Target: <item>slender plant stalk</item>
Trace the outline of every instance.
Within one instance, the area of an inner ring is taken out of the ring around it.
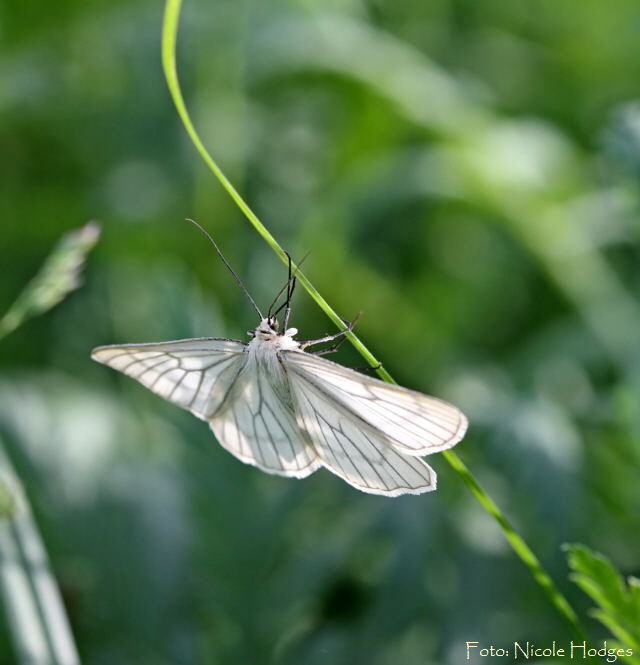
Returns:
[[[79,659],[58,586],[49,565],[48,557],[20,481],[0,441],[0,484],[10,498],[10,502],[0,517],[0,595],[3,599],[10,631],[16,651],[17,661],[22,665],[79,665]]]
[[[252,225],[285,264],[289,262],[289,257],[228,179],[204,146],[192,122],[181,92],[176,66],[176,40],[182,0],[166,0],[163,25],[162,44],[162,62],[169,90],[183,124],[199,154]],[[536,582],[540,585],[553,604],[568,622],[580,640],[585,640],[586,636],[575,611],[547,573],[534,553],[513,527],[499,508],[481,486],[456,453],[449,450],[441,453],[487,512],[495,519],[515,553],[529,569]],[[294,265],[298,280],[327,316],[340,328],[344,328],[344,322],[299,269]],[[376,367],[380,377],[390,383],[397,383],[358,337],[352,332],[347,334],[348,339],[371,366]]]

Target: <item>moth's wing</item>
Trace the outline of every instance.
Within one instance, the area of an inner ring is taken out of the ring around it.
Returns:
[[[199,418],[210,420],[226,398],[247,358],[245,350],[247,345],[239,341],[213,338],[198,338],[158,343],[130,344],[118,346],[104,346],[94,349],[91,355],[93,359],[120,371],[135,379],[160,396],[190,411]]]
[[[309,475],[322,464],[306,432],[300,429],[295,417],[288,385],[270,374],[264,366],[249,362],[242,370],[225,403],[215,416],[209,420],[211,428],[223,447],[241,460],[270,473],[291,477],[301,478]]]
[[[442,400],[370,377],[320,357],[300,351],[285,351],[287,371],[293,380],[313,387],[317,393],[322,394],[331,402],[338,402],[353,419],[367,424],[384,435],[394,447],[405,454],[421,456],[437,452],[451,447],[462,439],[467,429],[467,419],[459,409]]]
[[[93,358],[134,378],[157,394],[208,421],[220,444],[241,460],[269,472],[288,476],[303,477],[313,472],[321,464],[306,434],[300,431],[292,411],[290,394],[273,389],[264,371],[256,372],[254,364],[246,372],[247,361],[246,344],[233,340],[203,338],[157,343],[97,347],[92,353]]]
[[[309,380],[297,372],[288,372],[299,425],[307,432],[324,466],[353,486],[368,493],[395,496],[406,493],[419,494],[436,489],[436,474],[422,459],[399,452],[384,434],[363,421],[315,381]]]

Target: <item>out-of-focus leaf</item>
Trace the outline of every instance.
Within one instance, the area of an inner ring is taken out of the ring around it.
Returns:
[[[69,232],[62,237],[37,274],[28,284],[0,321],[0,339],[19,327],[28,318],[41,314],[61,302],[69,292],[80,286],[80,275],[86,256],[96,243],[100,234],[100,225],[92,220],[79,229]]]
[[[569,565],[574,572],[571,577],[596,603],[598,607],[592,610],[592,615],[610,630],[617,640],[611,648],[631,649],[634,655],[625,658],[629,663],[640,664],[640,580],[630,577],[626,582],[608,559],[602,555],[592,551],[584,545],[576,544],[567,546]]]

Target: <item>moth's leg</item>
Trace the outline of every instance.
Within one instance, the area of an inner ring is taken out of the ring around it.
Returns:
[[[382,363],[378,363],[377,365],[373,366],[366,366],[350,368],[355,370],[356,371],[376,371],[382,368]]]
[[[311,352],[312,355],[320,356],[332,353],[338,350],[341,345],[346,341],[346,337],[342,336],[336,343],[329,347],[324,349],[318,350],[320,351]]]
[[[345,329],[334,334],[312,340],[307,340],[300,342],[300,349],[304,349],[307,347],[335,340],[344,335],[352,331],[361,316],[361,312],[359,312],[351,323],[343,319],[343,321],[347,326]]]
[[[311,351],[311,355],[321,356],[336,352],[340,347],[346,340],[346,337],[342,336],[338,341],[329,347],[318,351]],[[350,368],[356,371],[370,371],[374,372],[382,368],[382,363],[378,363],[374,366],[370,365]]]

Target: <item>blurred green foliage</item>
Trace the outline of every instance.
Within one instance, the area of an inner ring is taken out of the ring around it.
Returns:
[[[64,235],[35,276],[28,284],[8,310],[0,319],[0,339],[15,330],[30,318],[44,313],[59,303],[73,290],[79,287],[81,282],[80,273],[86,259],[86,255],[99,239],[100,227],[95,223],[89,222],[82,228]]]
[[[569,563],[573,571],[572,578],[596,603],[598,607],[591,610],[591,614],[609,629],[616,639],[609,644],[609,649],[620,650],[628,656],[624,661],[632,665],[640,664],[640,580],[635,577],[629,577],[628,581],[623,580],[618,572],[607,558],[592,552],[589,548],[579,545],[573,545],[566,548],[569,553]]]
[[[570,581],[561,543],[577,540],[605,553],[625,575],[638,574],[640,423],[639,285],[640,43],[637,38],[640,8],[633,0],[516,3],[464,0],[202,2],[186,0],[178,45],[184,93],[206,145],[282,245],[298,257],[312,249],[304,270],[329,302],[346,318],[364,310],[358,333],[402,384],[448,398],[470,415],[471,432],[458,449],[576,606],[586,612],[588,601]],[[441,459],[431,459],[440,474],[437,494],[391,500],[359,494],[323,471],[302,482],[270,477],[238,462],[219,447],[204,424],[89,360],[89,350],[99,344],[213,335],[240,337],[255,324],[253,313],[203,238],[182,220],[190,216],[207,226],[260,304],[269,302],[286,277],[282,266],[233,207],[189,145],[165,88],[159,58],[161,2],[4,3],[1,8],[0,173],[0,311],[6,311],[63,231],[100,218],[105,233],[89,264],[86,284],[52,312],[27,324],[0,344],[0,427],[41,524],[85,664],[236,663],[411,665],[461,662],[467,639],[501,646],[517,640],[567,642],[572,635],[492,523]],[[300,292],[291,322],[310,338],[331,329],[313,304]],[[358,356],[343,348],[339,361],[361,366]],[[8,644],[0,638],[0,662],[13,662]],[[595,640],[607,636],[594,621],[588,625]]]
[[[4,609],[10,636],[19,663],[45,665],[76,665],[79,661],[73,638],[58,585],[48,563],[48,557],[19,477],[16,473],[0,439],[0,601]],[[0,340],[35,316],[42,315],[56,305],[81,284],[81,272],[88,254],[100,237],[100,226],[94,222],[89,222],[79,229],[66,233],[58,242],[36,275],[26,286],[8,310],[0,319]]]

